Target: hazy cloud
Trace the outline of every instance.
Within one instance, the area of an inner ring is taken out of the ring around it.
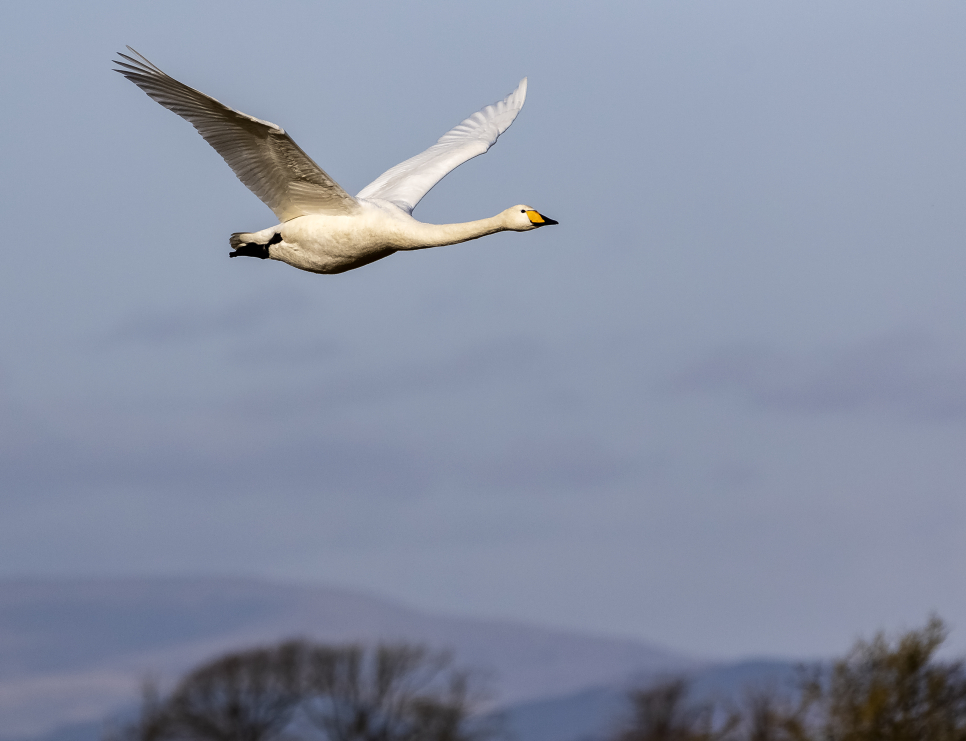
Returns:
[[[436,395],[442,391],[490,384],[499,379],[512,378],[535,368],[548,359],[549,352],[542,342],[528,338],[509,336],[485,342],[446,357],[407,358],[403,361],[358,369],[342,368],[333,376],[318,380],[309,388],[283,386],[268,393],[252,403],[276,414],[281,410],[329,410],[423,395]]]
[[[601,447],[599,443],[585,439],[569,439],[554,441],[541,441],[531,445],[523,445],[504,455],[488,459],[478,470],[477,477],[481,483],[504,487],[581,489],[611,484],[635,472],[640,467],[636,461],[615,454]]]
[[[344,348],[344,344],[328,338],[317,339],[311,338],[301,338],[297,340],[287,340],[275,337],[249,342],[227,351],[227,359],[234,365],[240,364],[269,366],[276,365],[287,367],[309,365],[334,359]]]
[[[796,355],[768,345],[735,344],[720,348],[678,373],[671,379],[670,388],[679,393],[710,392],[735,395],[755,407],[793,411],[843,413],[855,411],[877,411],[915,419],[966,421],[966,363],[951,356],[941,344],[925,334],[904,333],[891,335],[848,347]]]
[[[176,344],[219,336],[228,336],[249,332],[272,319],[300,313],[306,307],[307,301],[301,294],[294,292],[277,292],[258,296],[252,295],[219,305],[182,307],[177,309],[140,314],[122,321],[102,339],[101,346],[110,348],[138,344]]]
[[[235,490],[250,491],[297,487],[315,487],[322,491],[348,490],[370,494],[393,493],[417,493],[424,488],[425,459],[404,446],[381,440],[354,441],[316,435],[299,440],[297,435],[279,440],[253,438],[242,435],[203,449],[192,447],[190,438],[164,437],[151,444],[126,445],[123,440],[101,440],[95,445],[62,436],[52,436],[2,456],[3,475],[0,479],[5,490],[20,493],[100,487],[135,489],[205,490],[213,494]]]
[[[551,483],[579,486],[608,481],[627,470],[627,462],[611,458],[592,445],[568,443],[564,449],[542,448],[479,464],[479,454],[468,453],[457,459],[435,448],[420,449],[409,443],[410,437],[387,428],[382,434],[367,432],[364,438],[346,427],[345,415],[425,395],[438,407],[440,392],[502,383],[545,359],[548,351],[532,340],[510,337],[479,345],[450,357],[354,371],[345,369],[304,382],[295,379],[288,363],[286,377],[249,394],[176,405],[149,395],[134,407],[75,407],[54,411],[43,427],[18,417],[15,429],[0,425],[0,434],[18,442],[0,449],[1,482],[12,491],[35,491],[50,488],[68,489],[80,486],[206,488],[210,490],[317,486],[322,490],[349,490],[371,495],[419,493],[436,481],[453,476],[476,485]],[[300,355],[304,364],[338,355],[337,345],[322,341],[302,347],[273,339],[253,347],[248,362],[267,363]]]

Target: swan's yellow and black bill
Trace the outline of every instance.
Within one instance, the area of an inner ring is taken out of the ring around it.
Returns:
[[[537,226],[554,225],[558,224],[558,222],[542,215],[538,212],[534,210],[528,210],[526,213],[533,225]]]

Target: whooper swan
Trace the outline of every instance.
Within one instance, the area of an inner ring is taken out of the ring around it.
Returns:
[[[509,96],[480,110],[442,136],[432,147],[382,174],[353,198],[308,157],[282,128],[227,107],[220,102],[173,79],[129,46],[132,56],[121,53],[117,71],[140,88],[155,101],[189,121],[228,164],[239,179],[274,212],[280,223],[257,232],[232,234],[230,257],[247,256],[281,261],[300,269],[318,273],[341,273],[373,262],[401,250],[414,250],[463,242],[501,231],[526,231],[558,223],[526,205],[516,205],[493,217],[471,222],[438,225],[419,222],[410,215],[416,205],[445,175],[464,162],[487,151],[514,120],[524,104],[527,87],[526,77]]]

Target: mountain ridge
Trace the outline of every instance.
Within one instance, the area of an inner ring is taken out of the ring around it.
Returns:
[[[77,578],[0,578],[0,739],[41,736],[64,726],[100,720],[136,700],[140,683],[149,674],[169,683],[186,670],[225,651],[297,637],[335,643],[390,641],[411,641],[453,651],[457,665],[474,670],[491,680],[496,706],[510,706],[549,696],[561,696],[635,675],[694,668],[702,664],[691,657],[641,641],[600,636],[514,621],[436,614],[364,592],[340,587],[284,584],[244,577],[99,577]]]

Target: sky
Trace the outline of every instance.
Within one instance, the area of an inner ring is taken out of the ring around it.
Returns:
[[[355,587],[434,611],[518,620],[653,641],[700,656],[824,656],[843,652],[856,637],[920,626],[933,610],[950,623],[952,649],[966,649],[966,5],[953,2],[493,2],[487,3],[5,2],[0,50],[0,208],[5,228],[0,265],[0,576],[235,575]],[[308,274],[278,262],[227,259],[229,235],[277,223],[190,126],[111,71],[112,54],[130,44],[171,75],[251,115],[278,123],[351,194],[529,76],[528,103],[494,148],[451,173],[416,207],[415,217],[438,224],[482,218],[523,202],[559,221],[559,226],[402,255],[336,277]]]

